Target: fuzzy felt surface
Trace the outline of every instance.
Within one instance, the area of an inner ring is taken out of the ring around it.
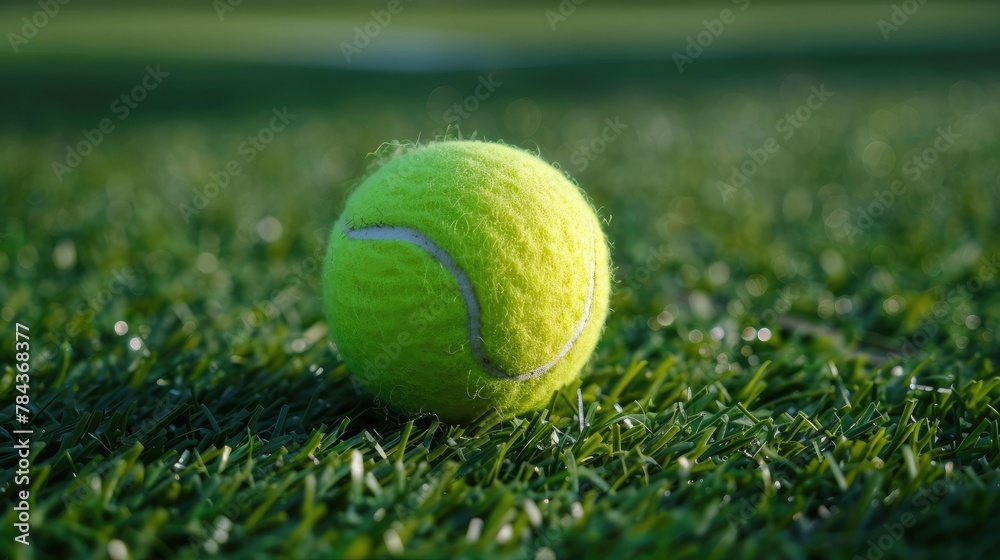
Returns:
[[[505,417],[543,406],[554,391],[573,379],[592,354],[607,315],[610,279],[607,245],[596,215],[578,188],[558,170],[528,152],[498,144],[465,141],[428,144],[397,157],[368,177],[349,199],[332,232],[324,269],[324,305],[337,348],[352,372],[382,401],[406,411],[433,413],[448,421],[468,421],[492,408]],[[395,231],[415,230],[451,258],[468,280],[478,306],[481,357],[470,340],[470,306],[463,296],[460,277],[424,246],[397,238]],[[375,232],[380,239],[351,237],[357,231]]]

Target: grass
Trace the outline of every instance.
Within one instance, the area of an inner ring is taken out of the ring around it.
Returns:
[[[50,164],[102,118],[132,75],[81,86],[78,103],[41,115],[21,91],[0,134],[0,180],[5,211],[0,256],[3,338],[13,343],[15,321],[31,327],[32,546],[13,545],[15,512],[5,506],[0,541],[11,557],[332,557],[337,558],[806,557],[885,558],[987,557],[1000,543],[1000,381],[996,335],[1000,298],[988,266],[1000,253],[997,231],[1000,80],[971,61],[934,63],[918,74],[904,61],[857,70],[857,61],[762,64],[760,73],[699,60],[677,85],[660,65],[498,71],[503,86],[462,123],[463,131],[536,149],[571,172],[603,210],[619,278],[606,333],[583,378],[552,397],[550,407],[511,421],[451,426],[430,417],[406,418],[375,403],[352,382],[326,332],[318,299],[317,258],[346,193],[382,141],[430,136],[441,123],[436,99],[471,93],[476,74],[396,76],[293,72],[251,77],[181,67],[77,167],[58,182]],[[234,158],[245,170],[188,221],[178,209]],[[249,162],[237,147],[286,104],[296,119]],[[721,193],[717,185],[771,136],[780,147],[743,187]],[[836,93],[787,139],[774,127],[821,83]],[[950,126],[961,136],[915,179],[903,167]],[[0,376],[4,436],[12,436],[16,371],[12,355]],[[606,118],[620,118],[629,128],[590,159],[579,150],[601,134]],[[863,218],[895,180],[907,186],[869,222]],[[0,454],[6,477],[16,462],[15,450],[4,444]],[[59,89],[37,83],[38,98]]]

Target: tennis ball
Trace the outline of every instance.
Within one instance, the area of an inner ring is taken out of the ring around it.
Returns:
[[[446,141],[420,146],[394,158],[370,175],[350,196],[332,232],[323,270],[323,300],[333,339],[349,370],[381,401],[411,413],[434,413],[445,421],[466,422],[492,410],[505,418],[546,405],[554,391],[573,380],[594,350],[608,312],[610,275],[607,245],[595,212],[577,187],[564,174],[536,156],[506,145],[472,141]]]

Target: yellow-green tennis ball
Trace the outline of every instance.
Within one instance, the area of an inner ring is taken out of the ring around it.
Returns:
[[[468,421],[492,409],[505,418],[546,405],[553,392],[573,380],[594,350],[608,312],[610,276],[607,246],[597,216],[578,188],[558,170],[536,156],[508,146],[487,142],[453,141],[428,144],[396,157],[370,175],[350,197],[332,232],[324,267],[323,288],[324,306],[336,346],[351,372],[381,401],[408,412],[434,413],[446,421]]]

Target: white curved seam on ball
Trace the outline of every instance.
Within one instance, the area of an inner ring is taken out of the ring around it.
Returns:
[[[509,381],[521,381],[541,376],[557,364],[572,348],[583,332],[589,320],[594,297],[596,273],[597,241],[593,231],[593,224],[590,224],[592,237],[594,241],[594,257],[591,261],[589,286],[583,314],[570,338],[555,357],[541,366],[522,374],[510,375],[492,363],[486,353],[480,333],[480,308],[471,281],[455,260],[445,251],[422,233],[412,228],[400,226],[369,226],[362,228],[343,228],[346,236],[354,239],[402,241],[416,245],[433,257],[453,276],[465,303],[467,311],[467,329],[473,355],[487,373],[496,378]]]

